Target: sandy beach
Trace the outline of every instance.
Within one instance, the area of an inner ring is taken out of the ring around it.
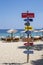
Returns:
[[[40,51],[36,50],[33,49],[34,53],[29,55],[29,63],[27,63],[27,54],[24,54],[23,51],[27,50],[25,48],[21,48],[24,46],[24,42],[19,41],[21,42],[8,42],[10,43],[6,42],[8,43],[1,41],[0,42],[0,65],[40,65],[40,63],[41,61],[41,65],[43,65],[41,60],[43,60],[43,49],[39,50]],[[43,41],[38,41],[33,43],[35,44],[33,45],[42,44],[43,46]],[[39,64],[37,64],[38,62]]]

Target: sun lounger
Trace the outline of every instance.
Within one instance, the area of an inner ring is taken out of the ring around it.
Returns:
[[[5,37],[7,38],[1,38],[2,41],[6,41],[9,42],[13,39],[9,37]]]
[[[5,38],[1,38],[1,40],[5,41]]]
[[[41,38],[41,41],[43,41],[43,35]]]
[[[41,40],[41,36],[35,36],[31,38],[33,39],[33,41]]]
[[[13,42],[18,42],[19,40],[19,38],[13,38]]]
[[[6,38],[7,43],[8,42],[11,42],[11,38]]]

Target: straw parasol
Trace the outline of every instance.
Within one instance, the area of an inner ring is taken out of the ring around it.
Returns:
[[[7,32],[11,34],[11,38],[13,38],[13,33],[16,33],[17,31],[18,30],[11,29],[10,28]]]

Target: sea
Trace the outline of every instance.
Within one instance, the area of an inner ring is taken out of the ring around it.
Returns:
[[[8,29],[0,29],[0,39],[2,37],[6,37],[12,35],[6,31],[10,30]],[[13,36],[21,36],[19,37],[23,36],[24,37],[28,35],[24,32],[21,32],[25,30],[21,29],[15,29],[18,31],[15,33],[13,33]],[[32,38],[34,36],[42,36],[43,34],[42,32],[33,32],[32,30],[31,34]]]

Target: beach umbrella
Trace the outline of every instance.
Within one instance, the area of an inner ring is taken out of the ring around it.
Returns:
[[[25,35],[25,31],[24,30],[20,32],[20,37],[24,37]]]
[[[43,30],[39,30],[42,32],[43,32]]]
[[[39,32],[39,30],[33,30],[33,32]]]
[[[10,28],[7,32],[11,34],[11,38],[13,38],[13,33],[16,33],[17,31],[18,30],[11,29]]]
[[[20,36],[15,36],[15,38],[20,38]]]
[[[39,38],[41,36],[32,36],[35,38]]]
[[[41,29],[40,32],[42,32],[42,37],[43,35],[43,29]]]
[[[21,33],[25,33],[25,31],[21,31]]]
[[[37,36],[38,36],[40,31],[38,30],[33,30],[33,33]]]

